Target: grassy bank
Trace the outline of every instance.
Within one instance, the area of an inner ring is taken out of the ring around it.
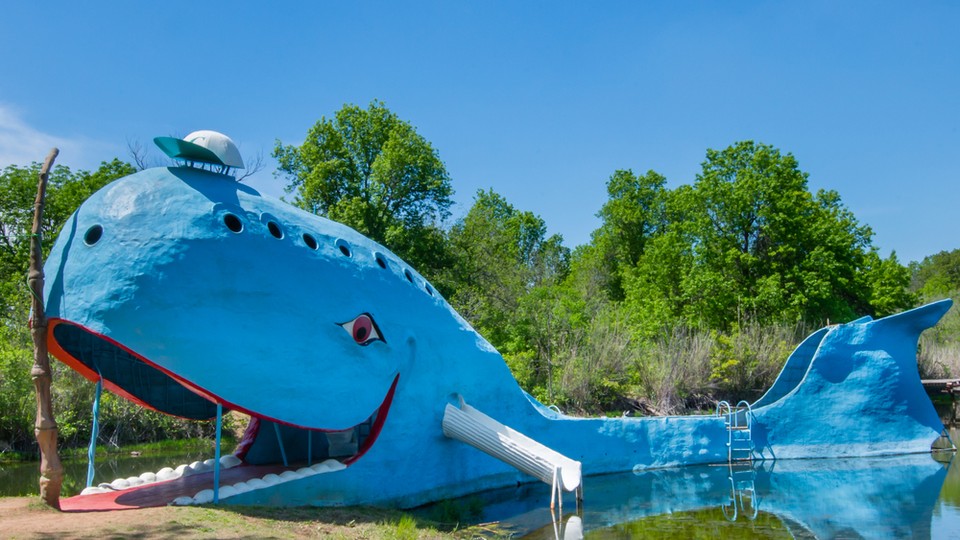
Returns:
[[[63,513],[43,507],[34,498],[0,498],[0,529],[6,538],[161,538],[173,539],[194,538],[328,538],[384,540],[502,538],[508,536],[493,525],[480,525],[462,528],[458,525],[433,522],[399,511],[365,507],[333,508],[201,507],[165,507],[103,513]]]

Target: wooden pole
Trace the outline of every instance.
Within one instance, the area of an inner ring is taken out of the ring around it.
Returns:
[[[58,148],[53,148],[47,157],[40,172],[32,226],[31,247],[29,263],[28,282],[32,295],[32,313],[30,321],[31,336],[34,344],[34,361],[31,371],[31,377],[35,385],[37,402],[37,414],[35,426],[35,434],[40,450],[41,456],[39,485],[41,501],[53,508],[60,509],[59,501],[63,477],[63,468],[57,452],[58,427],[53,415],[51,393],[51,374],[47,343],[47,320],[45,313],[43,298],[44,280],[41,241],[41,228],[46,188],[49,172],[59,152]]]

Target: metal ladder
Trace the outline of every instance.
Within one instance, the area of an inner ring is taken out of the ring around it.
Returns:
[[[758,517],[759,501],[755,486],[755,472],[752,464],[743,462],[727,464],[729,468],[728,479],[730,486],[730,498],[728,503],[721,505],[721,509],[725,518],[729,521],[735,522],[740,514],[752,521]]]
[[[759,503],[755,486],[755,473],[752,463],[755,446],[752,437],[752,409],[748,402],[742,400],[733,408],[727,401],[719,401],[715,416],[723,418],[728,434],[727,442],[730,491],[730,502],[721,506],[724,517],[729,521],[735,521],[740,513],[751,521],[757,518]]]
[[[734,409],[727,401],[720,401],[717,406],[716,416],[723,418],[728,434],[727,446],[728,450],[728,464],[737,461],[752,461],[755,446],[752,437],[752,410],[748,402],[741,400]]]

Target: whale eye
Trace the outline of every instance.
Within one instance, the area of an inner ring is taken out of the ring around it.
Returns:
[[[344,323],[338,323],[353,339],[358,345],[365,346],[375,341],[385,341],[372,317],[367,313],[363,313],[352,320]]]

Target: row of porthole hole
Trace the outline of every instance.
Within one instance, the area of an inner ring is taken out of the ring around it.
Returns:
[[[237,215],[226,213],[223,219],[225,226],[231,231],[235,233],[239,233],[243,231],[243,224]],[[283,232],[279,225],[273,221],[267,221],[267,227],[271,235],[278,239],[284,238]],[[335,244],[341,254],[347,257],[352,257],[352,252],[348,243],[344,240],[338,239]],[[307,233],[303,233],[302,238],[307,247],[313,250],[317,250],[319,245],[315,237]],[[379,267],[383,269],[387,269],[387,263],[385,257],[379,253],[375,253],[375,259]],[[404,276],[411,284],[415,283],[412,273],[409,269],[403,269]],[[434,294],[430,284],[424,283],[424,289],[431,296],[435,295]]]
[[[84,243],[89,246],[95,245],[102,238],[103,228],[100,224],[89,227],[84,236]],[[235,214],[226,213],[223,220],[228,229],[235,233],[243,232],[243,224]],[[283,233],[278,224],[272,220],[267,223],[270,234],[278,239],[283,239]],[[319,245],[315,237],[307,233],[303,233],[303,241],[310,249],[317,250]],[[351,257],[352,253],[348,244],[342,240],[337,240],[336,245],[341,253],[347,257]],[[385,257],[379,253],[375,253],[375,260],[380,268],[387,269],[387,263]],[[403,269],[404,276],[411,284],[415,282],[410,269]],[[433,291],[429,284],[424,283],[424,290],[433,297]]]

